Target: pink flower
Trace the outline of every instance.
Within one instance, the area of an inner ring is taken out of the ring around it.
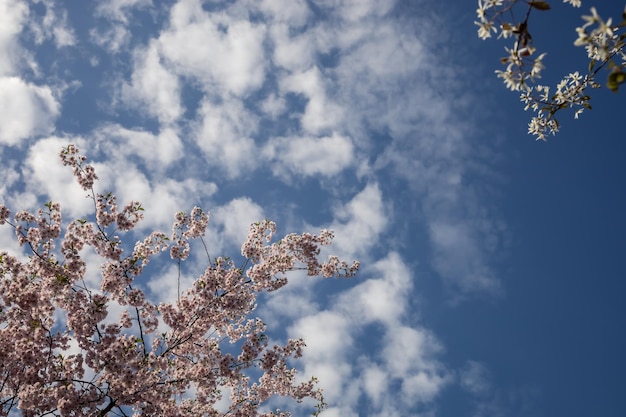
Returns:
[[[242,254],[250,259],[250,267],[244,271],[227,258],[207,259],[208,267],[174,303],[153,303],[135,281],[153,257],[169,248],[171,257],[179,264],[189,257],[190,239],[203,239],[210,215],[196,206],[190,214],[176,213],[170,241],[163,232],[153,232],[142,241],[127,246],[126,233],[112,234],[131,230],[143,216],[141,203],[132,201],[119,212],[114,194],[96,195],[91,187],[98,176],[73,144],[61,151],[62,164],[72,167],[80,187],[89,192],[95,208],[94,221],[76,220],[69,223],[62,234],[60,205],[50,202],[35,215],[22,210],[15,215],[15,226],[7,221],[11,211],[0,205],[0,223],[14,228],[19,243],[32,250],[32,256],[23,260],[0,252],[0,381],[0,416],[13,415],[16,409],[24,415],[60,415],[93,416],[111,412],[123,414],[130,408],[137,415],[217,415],[216,403],[221,400],[220,386],[231,387],[230,414],[237,416],[259,415],[259,408],[274,395],[287,396],[299,402],[308,397],[318,400],[320,409],[325,404],[314,380],[296,384],[296,370],[287,364],[289,358],[301,357],[304,346],[304,340],[290,340],[283,346],[269,347],[264,322],[252,316],[259,292],[276,290],[287,283],[287,272],[306,268],[308,275],[349,277],[357,271],[358,262],[350,266],[332,255],[326,263],[319,263],[320,246],[332,244],[333,232],[324,230],[318,236],[309,234],[290,234],[271,244],[277,226],[268,219],[252,225],[248,239],[242,246]],[[89,247],[101,260],[99,289],[89,287],[85,279],[86,263],[80,254]],[[127,307],[116,317],[110,317],[115,303]],[[271,415],[287,416],[277,410]],[[234,347],[241,351],[232,355]]]

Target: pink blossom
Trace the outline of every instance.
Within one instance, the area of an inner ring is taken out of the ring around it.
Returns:
[[[102,416],[112,414],[159,416],[223,415],[214,408],[221,399],[220,386],[231,387],[229,416],[286,416],[290,414],[279,410],[263,414],[259,410],[273,395],[292,397],[297,403],[308,397],[317,400],[319,409],[323,408],[323,396],[314,379],[301,383],[296,383],[296,370],[288,365],[288,359],[301,357],[305,345],[303,340],[288,340],[286,344],[270,346],[265,324],[253,315],[259,292],[276,290],[287,283],[287,272],[306,269],[308,275],[348,277],[357,272],[358,262],[351,265],[333,256],[323,263],[318,260],[320,246],[332,244],[333,232],[324,230],[319,234],[290,234],[271,244],[277,226],[268,220],[253,224],[247,241],[242,245],[242,253],[250,262],[246,271],[225,258],[207,259],[208,265],[189,288],[183,291],[176,302],[153,303],[135,281],[153,257],[168,249],[172,258],[180,265],[189,255],[191,239],[203,239],[210,215],[196,206],[189,214],[182,212],[176,214],[170,238],[158,230],[132,245],[127,245],[128,234],[143,217],[142,205],[134,200],[119,210],[114,194],[94,194],[93,185],[97,178],[95,171],[72,144],[60,152],[63,164],[71,167],[79,184],[94,202],[95,212],[92,219],[72,220],[63,229],[60,205],[50,202],[35,214],[24,211],[17,212],[10,223],[10,210],[0,204],[0,223],[13,228],[19,244],[31,252],[31,256],[22,260],[3,252],[0,256],[0,415]],[[90,247],[101,259],[99,288],[91,288],[85,283],[86,263],[80,253]],[[111,314],[113,302],[125,307],[119,315]]]

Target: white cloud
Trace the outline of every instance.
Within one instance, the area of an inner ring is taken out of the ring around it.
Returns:
[[[433,357],[440,349],[439,343],[425,330],[408,328],[403,323],[410,308],[409,298],[412,293],[412,273],[397,253],[392,252],[361,273],[361,279],[364,274],[373,275],[341,294],[334,303],[334,310],[349,318],[356,327],[352,331],[356,334],[369,333],[364,328],[372,324],[382,324],[385,333],[380,335],[380,342],[384,347],[380,356],[367,357],[363,354],[355,373],[359,373],[363,394],[368,396],[377,410],[399,409],[398,405],[388,407],[389,403],[394,403],[392,383],[401,379],[403,388],[411,391],[408,396],[427,403],[441,390],[447,381],[447,377],[440,364]],[[415,345],[408,348],[407,354],[412,354],[411,364],[405,364],[406,373],[393,360],[392,356],[399,354],[394,351],[396,343],[402,345],[404,336]]]
[[[261,307],[262,315],[267,321],[269,327],[273,332],[283,328],[283,320],[291,321],[298,318],[314,315],[319,311],[320,307],[318,301],[313,298],[312,287],[315,285],[314,278],[307,277],[303,274],[292,273],[288,276],[289,282],[288,286],[281,288],[281,290],[268,295]]]
[[[179,274],[178,267],[174,264],[172,264],[160,271],[154,272],[147,284],[151,295],[149,298],[159,302],[170,303],[175,302],[178,298],[180,289],[181,294],[187,289],[191,287],[197,276],[194,276],[181,274],[179,283]],[[166,331],[164,323],[159,331]],[[166,252],[161,255],[169,258],[169,253]]]
[[[221,169],[230,177],[236,177],[244,173],[252,171],[258,163],[256,155],[257,151],[251,135],[256,132],[258,122],[255,116],[245,109],[240,99],[232,98],[219,103],[214,103],[209,100],[205,100],[198,111],[199,120],[194,130],[194,139],[207,159],[207,164]]]
[[[180,99],[180,84],[177,76],[163,66],[158,49],[158,44],[153,41],[144,50],[139,49],[135,52],[134,63],[134,69],[130,85],[123,85],[122,90],[122,96],[125,101],[133,105],[138,110],[156,118],[162,123],[173,123],[181,116],[183,110]]]
[[[317,282],[296,273],[287,288],[269,296],[262,315],[269,311],[273,330],[284,330],[286,318],[295,320],[289,336],[304,335],[308,344],[304,360],[307,373],[320,377],[331,407],[324,415],[353,415],[364,398],[371,403],[370,415],[395,416],[421,414],[452,379],[438,359],[444,349],[434,335],[415,320],[414,272],[397,253],[390,252],[380,260],[374,250],[404,243],[384,235],[401,213],[386,201],[406,197],[416,209],[411,220],[426,229],[434,257],[419,253],[416,257],[461,291],[491,291],[497,286],[483,238],[491,232],[477,195],[465,182],[473,153],[464,142],[448,90],[441,87],[442,60],[431,54],[414,29],[388,16],[394,1],[357,0],[289,1],[273,0],[218,2],[208,7],[198,0],[179,0],[172,9],[165,29],[133,51],[134,70],[122,92],[124,103],[160,121],[157,133],[105,123],[86,139],[72,138],[80,144],[97,144],[99,189],[116,191],[121,206],[133,198],[144,203],[146,218],[139,228],[168,230],[174,213],[205,201],[216,192],[216,185],[196,176],[178,181],[187,171],[181,160],[199,148],[206,163],[206,176],[215,177],[214,171],[225,173],[229,180],[251,178],[256,169],[269,168],[279,177],[295,176],[346,179],[346,170],[369,164],[373,148],[383,149],[368,171],[368,185],[345,202],[331,206],[336,239],[328,251],[367,261],[359,279],[347,291],[332,297],[319,297]],[[12,87],[20,99],[14,100],[0,88],[1,112],[0,122],[0,142],[15,144],[22,138],[50,132],[60,109],[49,87],[38,87],[16,78]],[[66,167],[50,160],[68,140],[55,137],[35,142],[25,163],[33,174],[23,174],[29,188],[23,192],[24,202],[34,202],[36,195],[47,193],[65,202],[71,216],[81,215],[93,209]],[[244,196],[213,207],[210,225],[217,232],[208,238],[211,254],[244,242],[250,222],[263,218],[263,206]],[[155,14],[148,0],[112,0],[99,3],[97,13],[109,22],[93,34],[95,41],[115,52],[130,44],[129,18],[137,8]],[[7,55],[6,71],[13,70],[16,39],[26,15],[14,1],[0,3],[0,70]],[[171,300],[176,296],[176,270],[165,270],[149,283],[153,292]],[[201,96],[197,109],[186,103],[196,120],[185,121],[181,93],[188,86]],[[408,191],[398,198],[378,183],[389,174],[406,181]],[[470,365],[460,375],[463,388],[480,391],[480,376]],[[301,114],[288,107],[288,99],[295,93],[307,102]],[[262,23],[248,21],[249,12],[244,5],[268,18]],[[329,14],[330,21],[313,20],[310,8]],[[324,190],[335,197],[350,192],[351,187]],[[43,117],[11,112],[16,104]],[[287,112],[300,126],[282,126]],[[257,107],[249,103],[258,95],[267,98]],[[326,68],[319,58],[322,53],[334,62]],[[11,19],[2,27],[2,6]],[[15,182],[15,171],[0,174]],[[183,274],[183,289],[194,278]],[[270,136],[266,138],[265,123],[271,121]],[[294,203],[287,198],[271,204]],[[277,69],[266,79],[268,68]]]
[[[314,39],[309,32],[305,32],[292,36],[290,33],[290,27],[286,24],[275,24],[270,29],[270,35],[274,44],[273,59],[274,63],[290,71],[294,71],[301,72],[307,70],[313,66],[315,62],[314,60],[316,52]]]
[[[411,273],[398,254],[392,252],[386,257],[372,265],[372,271],[382,278],[369,278],[340,295],[337,302],[337,308],[353,317],[358,317],[365,324],[377,322],[391,326],[401,322],[406,311],[408,300],[406,295],[412,293]]]
[[[315,67],[306,71],[284,77],[280,82],[280,88],[283,93],[292,92],[301,94],[308,99],[304,113],[301,117],[301,124],[304,132],[312,134],[318,134],[337,129],[339,128],[343,118],[344,113],[344,109],[331,100],[327,95],[325,82],[320,70]]]
[[[172,9],[169,29],[161,33],[159,40],[163,55],[176,69],[179,74],[191,77],[200,82],[202,89],[208,92],[223,91],[237,95],[243,95],[260,87],[265,79],[265,64],[263,42],[265,38],[265,27],[261,24],[256,24],[246,21],[234,20],[221,13],[208,14],[204,11],[198,0],[180,0]]]
[[[383,232],[388,223],[389,210],[385,206],[382,193],[378,184],[374,183],[368,185],[348,203],[343,206],[337,207],[334,211],[335,219],[329,228],[335,230],[335,238],[333,242],[333,251],[337,250],[350,256],[358,256],[364,253],[378,242],[379,235]]]
[[[431,333],[425,330],[404,326],[396,326],[389,329],[384,336],[385,344],[382,353],[386,367],[392,376],[402,380],[402,389],[405,401],[410,404],[431,401],[449,381],[449,376],[437,361],[432,358],[442,350],[441,346]]]
[[[77,145],[81,152],[87,156],[87,162],[94,166],[98,179],[94,185],[95,193],[113,192],[117,197],[118,206],[122,207],[131,201],[139,201],[144,208],[145,217],[136,228],[140,233],[153,230],[170,231],[175,212],[188,211],[195,205],[200,205],[210,199],[217,189],[215,184],[200,178],[185,178],[181,180],[162,176],[160,172],[141,169],[133,158],[134,154],[141,156],[140,149],[136,149],[138,154],[133,153],[133,147],[139,148],[138,144],[133,145],[116,142],[100,145],[93,136],[86,139],[79,137],[53,137],[40,140],[30,147],[25,169],[23,171],[24,180],[28,185],[27,191],[61,203],[62,209],[73,218],[82,217],[93,213],[93,202],[87,198],[88,192],[82,190],[73,177],[71,168],[62,166],[57,156],[62,147],[70,143]],[[136,135],[150,144],[150,138],[142,138],[145,132],[121,131],[131,136]],[[96,137],[103,132],[95,132]]]
[[[402,383],[403,401],[411,405],[412,405],[422,402],[429,402],[434,400],[436,396],[440,393],[443,387],[448,384],[449,378],[444,374],[433,372],[419,371],[407,377]]]
[[[368,80],[358,79],[365,83],[352,83],[355,88],[363,87],[363,89],[373,86],[378,91],[381,86],[375,84],[376,78],[381,79],[385,84],[389,81],[398,81],[392,78],[409,74],[424,65],[423,61],[425,52],[421,42],[413,36],[406,34],[398,24],[392,21],[384,22],[374,24],[367,33],[359,33],[359,37],[351,42],[357,45],[342,57],[337,72],[343,77],[365,76],[372,77]]]
[[[112,22],[107,27],[100,29],[95,28],[90,31],[90,40],[97,45],[107,50],[112,53],[117,53],[126,46],[130,39],[130,32],[123,24],[116,22]]]
[[[290,336],[295,338],[304,337],[307,347],[304,352],[305,374],[312,374],[322,381],[326,399],[332,403],[343,403],[349,408],[358,399],[358,392],[351,392],[350,385],[353,381],[351,377],[353,373],[353,364],[345,357],[353,348],[352,323],[341,314],[333,311],[322,311],[313,315],[300,318],[289,330]]]
[[[352,142],[349,138],[333,133],[333,135],[319,138],[303,137],[273,138],[263,147],[263,156],[269,160],[271,168],[275,175],[285,177],[289,174],[308,176],[316,175],[327,176],[334,176],[350,166],[354,159],[354,150]]]
[[[36,19],[34,15],[31,16],[30,30],[34,33],[36,42],[41,43],[46,39],[52,39],[57,47],[61,47],[74,45],[76,41],[72,28],[68,26],[66,10],[58,11],[57,6],[52,0],[40,0],[36,2],[42,4],[45,9],[45,15],[40,19]]]
[[[0,228],[0,252],[6,252],[11,255],[18,257],[22,256],[22,253],[18,244],[16,239],[15,232],[12,228],[3,225]],[[14,213],[12,211],[12,216]]]
[[[102,27],[92,29],[90,32],[91,41],[113,53],[117,53],[129,43],[131,34],[128,28],[129,22],[129,16],[132,16],[133,9],[146,9],[152,6],[152,0],[103,0],[98,2],[94,15],[106,20],[106,24]]]
[[[437,359],[444,348],[432,333],[422,327],[406,323],[410,314],[412,277],[409,269],[397,253],[389,253],[387,257],[379,260],[371,270],[362,271],[361,280],[365,274],[373,276],[345,292],[331,302],[326,309],[316,312],[300,312],[300,318],[288,329],[289,337],[304,337],[308,347],[304,352],[305,374],[319,377],[326,398],[331,406],[331,414],[355,410],[364,396],[371,400],[370,415],[384,415],[389,412],[407,415],[419,407],[425,410],[452,380],[451,374]],[[368,349],[376,345],[375,351]]]
[[[45,86],[38,86],[24,81],[16,77],[0,77],[0,143],[15,145],[21,140],[37,135],[44,135],[53,131],[54,127],[53,123],[60,111],[60,106],[49,87]]]
[[[70,219],[83,217],[92,211],[94,203],[86,198],[87,192],[81,189],[75,180],[71,168],[62,165],[58,156],[62,148],[70,143],[76,144],[80,149],[84,149],[84,140],[77,138],[71,138],[50,137],[38,141],[30,146],[23,171],[23,180],[28,185],[25,191],[41,196],[46,200],[59,202],[64,213],[68,213]],[[31,210],[36,207],[27,207]]]
[[[168,127],[164,128],[156,134],[150,132],[139,130],[131,130],[118,125],[110,124],[112,125],[106,125],[96,131],[95,134],[98,138],[101,148],[106,149],[109,154],[119,154],[119,150],[123,149],[125,154],[124,157],[135,155],[141,158],[151,171],[159,172],[173,163],[180,160],[184,155],[183,143],[178,134],[173,128]]]
[[[489,371],[484,364],[474,361],[468,361],[459,373],[459,381],[462,388],[475,395],[483,395],[488,393],[491,388]]]
[[[262,207],[257,204],[247,197],[243,197],[232,200],[228,203],[213,210],[211,216],[213,224],[222,226],[221,235],[226,244],[231,245],[237,249],[246,241],[249,231],[250,223],[261,221],[265,218]]]
[[[3,155],[1,147],[0,149],[0,158],[3,162],[0,168],[0,196],[4,196],[4,198],[9,198],[10,194],[9,190],[13,187],[15,183],[19,180],[20,176],[16,166],[16,161],[10,160],[8,156]],[[4,204],[7,205],[6,201]]]
[[[455,112],[468,96],[455,90],[446,66],[441,69],[440,60],[421,35],[429,32],[433,23],[420,19],[420,30],[416,32],[414,20],[409,27],[406,20],[386,17],[392,2],[376,4],[369,1],[329,1],[318,3],[333,10],[341,10],[340,15],[369,16],[347,23],[327,23],[326,31],[333,36],[316,35],[318,44],[340,49],[337,67],[326,70],[325,79],[337,93],[333,97],[336,103],[349,110],[344,112],[342,126],[351,137],[359,138],[354,145],[369,152],[372,130],[385,136],[388,141],[374,144],[385,147],[371,166],[363,162],[355,164],[363,175],[376,175],[382,171],[404,179],[421,209],[415,212],[413,221],[423,224],[428,234],[433,254],[430,264],[452,290],[465,294],[472,292],[498,292],[499,284],[489,261],[489,256],[497,245],[502,227],[495,218],[489,218],[491,209],[484,204],[475,189],[466,184],[466,177],[478,174],[470,171],[472,165],[480,164],[465,139],[466,131]]]
[[[296,322],[292,327],[292,334],[296,337],[302,337],[306,336],[307,347],[306,352],[307,358],[314,361],[319,361],[323,363],[331,363],[340,362],[342,357],[352,348],[353,340],[350,329],[352,323],[343,315],[338,312],[330,311],[323,311],[314,315],[304,317]]]
[[[153,5],[151,0],[103,0],[98,3],[95,12],[96,16],[101,16],[127,24],[131,9],[135,8],[139,9],[151,7]]]
[[[324,410],[323,414],[320,414],[324,417],[358,417],[359,415],[352,410],[347,407],[335,407],[331,406]]]
[[[205,200],[211,197],[218,188],[212,183],[202,179],[188,178],[180,181],[169,178],[148,178],[144,172],[124,158],[117,158],[113,154],[111,159],[94,165],[100,179],[96,187],[100,192],[112,190],[118,196],[118,205],[122,206],[133,200],[141,202],[144,209],[144,220],[139,223],[136,229],[141,231],[152,230],[160,230],[168,232],[174,219],[174,214],[180,211],[190,211],[194,205],[199,205]],[[118,174],[124,172],[123,176]]]
[[[373,403],[375,407],[379,407],[384,393],[388,391],[389,387],[389,377],[388,372],[381,367],[375,364],[369,364],[363,370],[361,378],[363,382],[364,391]]]
[[[469,292],[478,291],[498,292],[500,288],[499,283],[493,275],[484,258],[484,248],[478,235],[478,231],[465,221],[455,223],[433,220],[430,225],[429,233],[433,247],[433,266],[447,283]]]
[[[145,218],[138,226],[138,230],[153,229],[169,231],[175,212],[190,210],[194,204],[200,204],[207,201],[217,190],[216,185],[201,178],[186,178],[179,180],[167,177],[163,178],[163,168],[177,160],[181,156],[182,150],[177,134],[167,128],[157,135],[146,132],[129,130],[116,125],[107,125],[86,138],[76,137],[52,137],[40,140],[30,147],[23,175],[28,187],[26,191],[61,202],[63,210],[67,210],[72,217],[80,217],[93,212],[93,202],[86,198],[87,192],[82,190],[74,179],[71,168],[63,166],[57,156],[62,147],[74,142],[87,158],[87,163],[93,164],[99,178],[94,186],[95,192],[106,192],[111,191],[118,196],[118,205],[123,206],[132,200],[141,202],[145,210]],[[143,159],[149,171],[140,169],[134,156]]]
[[[18,53],[17,36],[22,30],[24,24],[28,16],[28,7],[25,3],[18,0],[5,0],[0,3],[0,75],[12,74],[16,66],[16,54]]]
[[[286,101],[284,97],[280,97],[273,93],[272,92],[261,104],[261,110],[272,118],[274,119],[281,115],[287,110],[287,106]]]
[[[285,22],[291,26],[300,27],[306,23],[311,13],[305,0],[292,0],[287,2],[280,0],[261,0],[258,5],[259,9],[272,20],[276,22]]]
[[[366,17],[381,17],[388,13],[395,3],[395,0],[314,0],[314,3],[318,6],[329,10],[336,13],[340,14],[343,19],[350,21],[357,21]]]

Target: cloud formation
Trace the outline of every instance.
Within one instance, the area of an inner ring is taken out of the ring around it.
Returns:
[[[0,77],[0,142],[9,145],[16,145],[21,140],[37,135],[44,135],[50,133],[54,130],[54,122],[60,111],[60,106],[49,87],[36,85],[28,83],[17,77]]]
[[[50,17],[63,31],[55,31],[53,23],[29,22],[28,3],[13,0],[0,4],[0,147],[29,144],[22,163],[0,172],[1,191],[31,207],[46,196],[62,202],[71,216],[82,216],[90,210],[89,200],[74,185],[70,173],[55,162],[59,148],[72,140],[97,162],[99,191],[115,190],[121,203],[140,199],[147,213],[137,232],[169,228],[173,213],[204,203],[212,218],[207,240],[212,254],[235,250],[245,240],[249,223],[275,212],[279,226],[309,230],[329,227],[337,234],[330,252],[365,262],[359,279],[332,285],[293,274],[292,285],[268,297],[259,314],[271,318],[277,338],[305,336],[307,343],[303,372],[321,378],[330,407],[324,415],[360,415],[383,416],[432,415],[447,386],[455,383],[454,372],[444,361],[446,346],[419,316],[418,274],[436,275],[455,298],[496,293],[501,287],[489,257],[497,248],[502,225],[468,178],[477,175],[472,166],[481,163],[463,138],[468,128],[454,117],[459,104],[467,97],[444,82],[447,63],[428,37],[427,18],[397,12],[402,5],[392,0],[238,0],[206,3],[198,0],[179,0],[168,4],[146,0],[110,0],[99,3],[84,26],[71,21],[60,2],[45,1]],[[102,112],[89,130],[75,131],[60,122],[70,118],[58,86],[92,76],[74,70],[61,82],[63,71],[33,80],[25,62],[43,60],[40,50],[24,51],[19,36],[28,24],[38,28],[41,39],[80,57],[97,57],[92,77],[101,77],[95,108]],[[489,386],[480,363],[469,361],[455,382],[474,395]],[[154,295],[176,296],[171,277],[176,271],[163,268],[148,285]],[[196,258],[181,279],[185,286],[194,278],[193,269],[205,259]],[[137,15],[146,20],[145,28],[133,24]],[[293,196],[305,194],[307,198],[296,202]]]
[[[357,404],[367,402],[371,415],[383,415],[387,413],[405,415],[419,409],[426,410],[448,384],[452,382],[452,375],[437,358],[443,347],[434,335],[422,327],[411,323],[410,308],[414,306],[411,299],[412,274],[397,253],[392,252],[375,264],[368,274],[371,278],[365,280],[339,296],[326,310],[310,315],[305,315],[290,327],[290,335],[297,337],[306,337],[305,372],[319,377],[328,399],[333,406],[329,411],[330,415],[348,413],[357,408]],[[369,343],[377,346],[376,353],[359,348],[358,341],[364,337],[370,339]]]
[[[197,0],[180,0],[171,10],[169,28],[159,36],[159,42],[164,56],[180,74],[197,79],[205,91],[224,90],[239,96],[247,93],[261,86],[265,77],[265,63],[263,53],[264,25],[258,24],[244,20],[234,19],[223,13],[208,13],[203,10],[201,2]]]

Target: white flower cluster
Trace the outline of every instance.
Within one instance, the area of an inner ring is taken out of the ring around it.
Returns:
[[[584,94],[586,88],[590,86],[595,88],[600,86],[593,81],[592,75],[581,76],[578,71],[569,74],[557,84],[556,93],[550,97],[550,87],[539,85],[522,92],[520,96],[521,101],[526,104],[524,110],[532,109],[536,114],[531,120],[529,124],[528,132],[537,137],[538,140],[546,140],[546,134],[550,134],[554,135],[559,129],[558,121],[553,117],[557,110],[569,107],[578,107],[573,116],[577,119],[584,109],[590,109],[591,107],[588,102],[590,97]]]
[[[577,8],[581,7],[581,0],[564,0],[564,3],[568,3]]]
[[[617,27],[612,27],[612,19],[610,18],[605,22],[598,14],[593,6],[591,10],[592,15],[588,16],[586,15],[582,16],[586,23],[582,26],[575,29],[579,38],[573,43],[577,46],[584,46],[587,52],[588,58],[597,61],[605,61],[620,51],[624,59],[623,45],[623,40],[617,34]],[[597,25],[588,33],[587,28]]]
[[[525,105],[525,110],[531,110],[536,114],[529,124],[528,132],[540,140],[545,140],[548,134],[554,135],[559,129],[559,124],[555,117],[557,111],[567,108],[575,108],[574,116],[576,120],[585,109],[590,109],[590,96],[584,93],[588,87],[596,88],[601,87],[593,78],[604,65],[611,69],[607,86],[613,91],[617,91],[619,85],[626,82],[626,55],[624,51],[626,34],[618,34],[619,27],[626,26],[626,8],[623,15],[624,22],[615,26],[610,18],[604,21],[592,6],[590,16],[582,16],[585,22],[583,26],[576,28],[578,37],[574,43],[577,46],[584,46],[590,61],[588,73],[583,76],[578,71],[568,74],[556,87],[556,92],[550,96],[550,87],[536,84],[544,67],[543,60],[547,53],[535,55],[536,49],[532,44],[532,38],[529,32],[529,17],[532,9],[549,10],[551,5],[544,1],[496,0],[478,0],[477,14],[479,21],[474,22],[479,26],[478,35],[481,39],[487,39],[500,30],[499,38],[515,38],[512,48],[504,47],[508,55],[500,60],[506,66],[506,70],[496,70],[497,77],[502,79],[507,89],[520,92],[520,99]],[[528,7],[524,20],[520,22],[508,22],[502,18],[506,14],[512,17],[512,9],[519,2]],[[581,0],[562,0],[574,7],[581,7]]]
[[[503,6],[503,0],[486,0],[483,2],[482,0],[478,0],[479,7],[476,11],[480,22],[474,22],[479,26],[478,33],[479,37],[484,40],[491,37],[491,30],[495,33],[497,32],[497,28],[494,25],[495,16],[489,20],[487,11],[492,8],[497,7]]]

